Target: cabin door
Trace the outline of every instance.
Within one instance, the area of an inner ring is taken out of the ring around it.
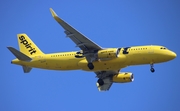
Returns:
[[[154,51],[153,47],[150,47],[149,50],[149,54],[153,54],[154,52]]]

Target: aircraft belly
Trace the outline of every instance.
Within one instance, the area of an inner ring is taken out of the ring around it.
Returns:
[[[19,65],[32,67],[39,68],[45,68],[46,65],[45,62],[41,62],[37,60],[34,60],[30,62],[21,61],[18,63]]]
[[[126,64],[131,65],[133,65],[144,64],[148,62],[149,63],[148,61],[150,60],[145,56],[142,56],[138,54],[133,54],[135,55],[131,55],[126,58],[128,58],[126,62]]]
[[[158,63],[159,61],[158,57],[156,56],[158,55],[147,53],[145,54],[137,54],[129,55],[127,58],[126,64],[131,65],[138,65],[145,64],[149,64],[153,62],[154,63]]]
[[[116,61],[117,62],[113,61],[97,61],[93,62],[94,68],[95,69],[91,70],[87,67],[87,63],[88,64],[86,60],[83,60],[79,62],[78,65],[80,69],[87,71],[100,71],[104,70],[102,71],[114,70],[118,70],[127,66],[124,64],[123,65],[124,61],[120,62]]]
[[[20,61],[17,63],[16,64],[27,66],[37,68],[39,68],[53,70],[75,70],[79,69],[78,63],[79,61],[79,59],[66,59],[68,60],[64,59],[66,60],[56,59],[39,59],[35,58],[30,62],[26,62]]]
[[[66,62],[66,68],[63,70],[75,70],[79,69],[78,64],[79,60],[77,59],[69,59],[69,60],[64,62]]]
[[[55,59],[53,60],[49,60],[47,61],[47,65],[49,69],[58,70],[78,70],[79,68],[78,64],[79,60],[80,59],[58,59],[60,60]]]

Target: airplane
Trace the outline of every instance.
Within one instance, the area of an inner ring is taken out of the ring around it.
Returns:
[[[98,79],[96,84],[99,91],[108,91],[113,83],[128,83],[134,81],[134,76],[132,72],[120,72],[121,69],[129,66],[150,64],[150,72],[155,72],[154,64],[159,63],[166,62],[172,60],[177,57],[176,53],[163,46],[157,45],[134,46],[130,47],[110,48],[103,48],[82,34],[63,20],[56,14],[52,8],[49,9],[53,17],[62,27],[65,31],[64,32],[68,38],[69,38],[82,50],[78,51],[66,52],[54,53],[46,54],[41,51],[36,45],[26,34],[22,33],[17,35],[18,42],[20,51],[12,47],[7,47],[14,55],[17,58],[13,60],[10,63],[22,66],[24,73],[29,73],[32,68],[38,68],[52,70],[79,70],[90,71],[95,73]]]

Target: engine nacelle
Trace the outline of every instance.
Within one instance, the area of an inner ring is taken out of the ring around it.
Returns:
[[[134,79],[133,74],[129,72],[123,72],[121,73],[120,73],[116,75],[113,76],[112,79],[113,82],[119,83],[132,82]]]
[[[120,48],[111,48],[107,49],[99,50],[97,53],[98,58],[101,59],[105,59],[108,58],[106,59],[110,58],[112,59],[113,58],[117,58],[119,56]]]

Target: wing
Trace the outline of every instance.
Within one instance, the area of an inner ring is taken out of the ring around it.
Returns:
[[[99,85],[98,81],[96,84],[99,91],[108,91],[112,85],[113,83],[111,79],[113,75],[114,75],[118,74],[120,70],[116,70],[112,71],[101,71],[95,72],[98,78],[103,78],[102,81],[103,79],[104,83],[103,85]]]
[[[104,85],[100,86],[97,82],[96,84],[99,91],[108,91],[113,83],[111,82],[110,78],[105,78],[107,79],[103,79],[104,83]]]
[[[64,31],[67,37],[69,37],[76,45],[78,47],[85,52],[91,52],[95,50],[98,50],[103,49],[101,47],[89,39],[85,36],[83,35],[67,23],[57,16],[57,14],[52,10],[54,9],[50,8],[51,13],[54,19],[63,27],[65,31]]]

